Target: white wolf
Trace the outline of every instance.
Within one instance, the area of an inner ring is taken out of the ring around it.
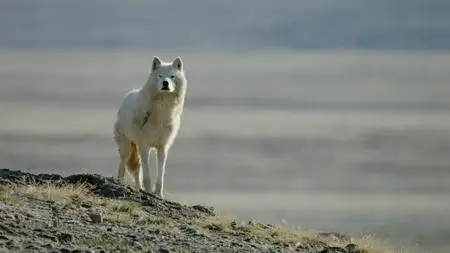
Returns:
[[[163,197],[164,179],[168,152],[174,141],[178,133],[182,113],[187,89],[187,83],[182,61],[179,56],[171,63],[161,61],[156,55],[153,60],[148,80],[145,85],[140,88],[129,91],[126,95],[118,111],[116,120],[114,124],[114,140],[117,146],[120,157],[120,163],[118,171],[118,175],[119,179],[124,180],[125,172],[127,166],[128,171],[133,178],[137,189],[143,189]],[[157,178],[153,189],[148,160],[149,153],[153,148],[156,152],[156,160]],[[143,187],[141,180],[143,178]]]

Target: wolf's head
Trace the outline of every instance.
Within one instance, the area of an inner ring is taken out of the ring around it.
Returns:
[[[152,64],[149,80],[149,84],[151,85],[151,89],[159,93],[178,93],[185,90],[186,86],[186,80],[183,68],[183,63],[180,57],[175,58],[173,62],[164,62],[159,59],[156,55],[153,59]]]

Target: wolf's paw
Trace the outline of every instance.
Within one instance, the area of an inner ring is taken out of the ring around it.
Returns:
[[[157,183],[156,181],[154,194],[162,198],[163,198],[163,186],[161,182],[159,180]]]

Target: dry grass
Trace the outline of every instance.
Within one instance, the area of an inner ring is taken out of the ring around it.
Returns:
[[[312,236],[308,233],[304,232],[300,233],[285,227],[273,226],[260,223],[249,222],[241,221],[236,218],[229,216],[214,216],[206,219],[198,220],[197,225],[202,228],[210,230],[221,231],[226,233],[235,234],[240,234],[244,233],[253,236],[257,237],[259,239],[264,239],[272,241],[279,241],[279,243],[284,244],[294,245],[298,243],[309,241]]]
[[[162,214],[159,216],[154,216],[145,211],[138,203],[131,201],[106,198],[93,194],[89,185],[83,184],[78,184],[58,185],[49,183],[47,184],[11,184],[7,186],[0,187],[0,199],[17,204],[24,204],[28,203],[27,199],[34,199],[49,202],[68,207],[88,207],[85,213],[92,213],[101,214],[104,221],[130,225],[137,223],[144,224],[150,228],[156,228],[164,230],[177,230],[175,222]]]
[[[125,223],[131,224],[137,220],[145,217],[146,213],[137,203],[130,201],[110,199],[111,198],[104,198],[93,194],[89,185],[83,184],[76,184],[58,185],[50,183],[45,184],[11,184],[0,189],[0,198],[4,200],[26,203],[26,199],[34,199],[48,202],[70,207],[87,207],[86,212],[93,212],[101,214],[106,221]]]
[[[46,183],[48,184],[40,185],[33,184],[31,185],[24,185],[20,187],[17,186],[13,188],[16,191],[21,193],[27,197],[66,205],[71,204],[76,204],[81,203],[92,200],[91,190],[88,186],[83,184],[58,186],[54,184]]]
[[[396,253],[407,252],[402,250],[393,249],[385,242],[373,236],[356,237],[340,238],[336,236],[324,236],[315,231],[301,230],[292,227],[276,226],[254,222],[247,222],[240,220],[232,216],[227,215],[223,216],[216,216],[205,219],[197,220],[196,225],[207,232],[212,230],[235,235],[241,235],[245,234],[248,237],[252,237],[256,240],[261,240],[276,244],[293,247],[297,247],[300,245],[305,245],[316,246],[325,245],[343,247],[351,243],[358,245],[364,253]]]

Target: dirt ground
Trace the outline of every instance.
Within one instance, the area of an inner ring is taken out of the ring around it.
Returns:
[[[9,252],[292,252],[339,253],[386,252],[360,249],[353,239],[343,234],[325,233],[314,234],[252,221],[245,222],[235,219],[216,216],[213,208],[198,205],[188,206],[162,199],[142,191],[135,191],[113,179],[91,174],[73,175],[66,177],[54,174],[45,174],[35,175],[5,169],[0,171],[0,247]]]

